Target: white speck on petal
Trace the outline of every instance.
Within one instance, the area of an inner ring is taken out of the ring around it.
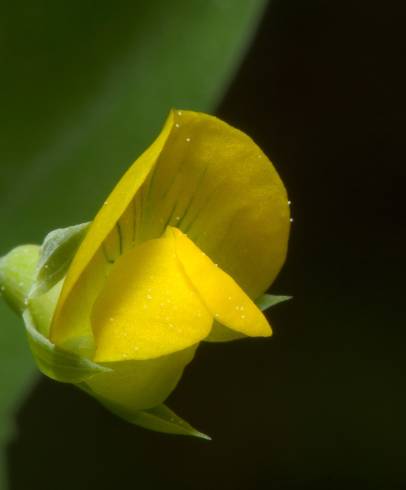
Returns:
[[[180,116],[182,116],[182,111],[177,111],[177,114]]]
[[[290,222],[293,223],[294,219],[292,218],[290,218]]]

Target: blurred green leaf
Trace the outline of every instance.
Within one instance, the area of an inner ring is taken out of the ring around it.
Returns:
[[[1,233],[0,256],[19,243],[40,241],[47,231],[91,219],[104,197],[124,170],[153,139],[171,106],[212,112],[226,88],[250,40],[265,5],[266,0],[182,0],[145,2],[128,0],[106,1],[73,0],[56,2],[23,0],[19,2],[3,2],[0,20],[0,57],[3,68],[0,83],[0,103],[2,110],[0,125],[0,212]],[[17,408],[17,402],[29,387],[33,370],[22,323],[0,301],[0,363],[3,383],[0,395],[0,439],[4,442],[9,436],[14,422],[10,415]]]

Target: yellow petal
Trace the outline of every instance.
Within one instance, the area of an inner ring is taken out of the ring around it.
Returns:
[[[241,339],[246,338],[246,335],[236,331],[228,328],[218,322],[215,321],[209,334],[204,340],[206,342],[211,342],[215,343],[224,342],[228,342]]]
[[[266,156],[248,136],[214,117],[189,111],[177,111],[171,113],[160,136],[146,152],[137,160],[120,181],[93,222],[68,272],[51,326],[51,340],[60,344],[78,335],[86,336],[91,334],[89,317],[91,306],[103,286],[104,280],[114,267],[114,261],[128,249],[144,241],[160,237],[168,225],[176,226],[184,232],[228,274],[236,281],[251,298],[256,298],[269,287],[284,262],[289,231],[289,210],[286,192],[279,176]]]
[[[245,134],[214,117],[203,114],[184,111],[175,113],[175,123],[170,139],[154,169],[154,174],[148,185],[145,202],[142,235],[144,239],[161,236],[167,225],[177,227],[189,236],[193,242],[237,282],[251,298],[255,299],[267,289],[278,273],[285,259],[290,223],[288,199],[284,186],[271,163],[257,145]]]
[[[185,277],[177,259],[173,240],[166,238],[148,241],[128,251],[117,260],[93,308],[91,318],[96,347],[95,362],[108,362],[133,359],[141,360],[154,358],[184,349],[197,343],[209,334],[212,324],[212,316]]]
[[[177,256],[182,265],[184,271],[207,308],[218,322],[231,329],[249,336],[270,336],[272,331],[263,313],[231,277],[223,271],[215,264],[186,236],[179,230],[175,228],[168,228],[167,234],[174,237]]]
[[[94,394],[121,407],[129,409],[129,411],[146,409],[159,405],[166,399],[176,386],[186,365],[192,360],[197,346],[193,346],[175,353],[148,360],[109,363],[108,367],[113,369],[109,372],[99,374],[86,381],[87,386],[91,389]]]
[[[52,322],[50,336],[52,341],[59,344],[76,335],[86,336],[90,333],[89,315],[91,307],[100,289],[113,261],[109,257],[112,247],[111,243],[118,240],[118,245],[120,249],[121,229],[118,220],[126,213],[125,224],[127,224],[129,212],[125,213],[128,208],[132,209],[132,202],[137,192],[147,179],[166,143],[175,121],[172,112],[168,118],[162,131],[155,141],[137,160],[123,176],[94,219],[68,271]],[[100,261],[97,256],[102,255],[104,260]],[[78,286],[78,282],[83,283]]]

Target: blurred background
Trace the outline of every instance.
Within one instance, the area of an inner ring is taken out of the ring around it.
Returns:
[[[31,4],[27,0],[8,7],[0,22],[1,55],[0,208],[2,254],[20,241],[39,241],[49,229],[89,220],[116,179],[157,132],[170,106],[210,111],[250,134],[273,160],[289,191],[294,219],[287,263],[270,292],[292,294],[295,299],[268,311],[275,332],[272,339],[202,346],[167,404],[214,439],[210,442],[147,432],[118,420],[74,388],[52,382],[35,374],[20,323],[1,305],[1,406],[4,488],[16,490],[144,488],[209,489],[406,489],[404,361],[405,327],[404,283],[406,237],[403,192],[405,175],[405,53],[404,10],[401,2],[315,0],[227,1],[119,2],[42,2]]]

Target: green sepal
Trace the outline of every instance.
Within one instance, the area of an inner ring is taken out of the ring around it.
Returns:
[[[38,260],[40,247],[37,245],[22,245],[13,249],[6,255],[0,258],[0,289],[3,297],[12,309],[19,314],[27,307],[27,297],[34,280],[36,267]]]
[[[46,236],[42,245],[39,260],[37,265],[36,278],[30,292],[30,297],[42,295],[48,291],[64,277],[78,248],[84,237],[89,226],[89,222],[64,228],[53,230]]]
[[[282,295],[275,295],[265,294],[261,296],[255,301],[256,305],[263,311],[280,303],[292,299],[292,296]]]
[[[130,410],[114,404],[99,396],[96,396],[88,386],[84,383],[78,385],[78,387],[97,399],[103,406],[115,415],[130,423],[153,431],[172,434],[191,436],[208,440],[212,440],[209,436],[197,430],[176,414],[164,404],[149,409],[139,410]]]
[[[40,371],[45,375],[57,381],[67,383],[80,383],[100,373],[110,372],[111,369],[93,362],[88,359],[66,351],[57,347],[39,332],[35,327],[31,313],[28,309],[23,312],[23,317],[31,351]]]
[[[165,433],[191,436],[209,440],[211,440],[210,436],[198,431],[188,423],[177,415],[165,405],[163,404],[156,407],[146,410],[136,412],[130,416],[127,420],[132,423],[147,429]]]

